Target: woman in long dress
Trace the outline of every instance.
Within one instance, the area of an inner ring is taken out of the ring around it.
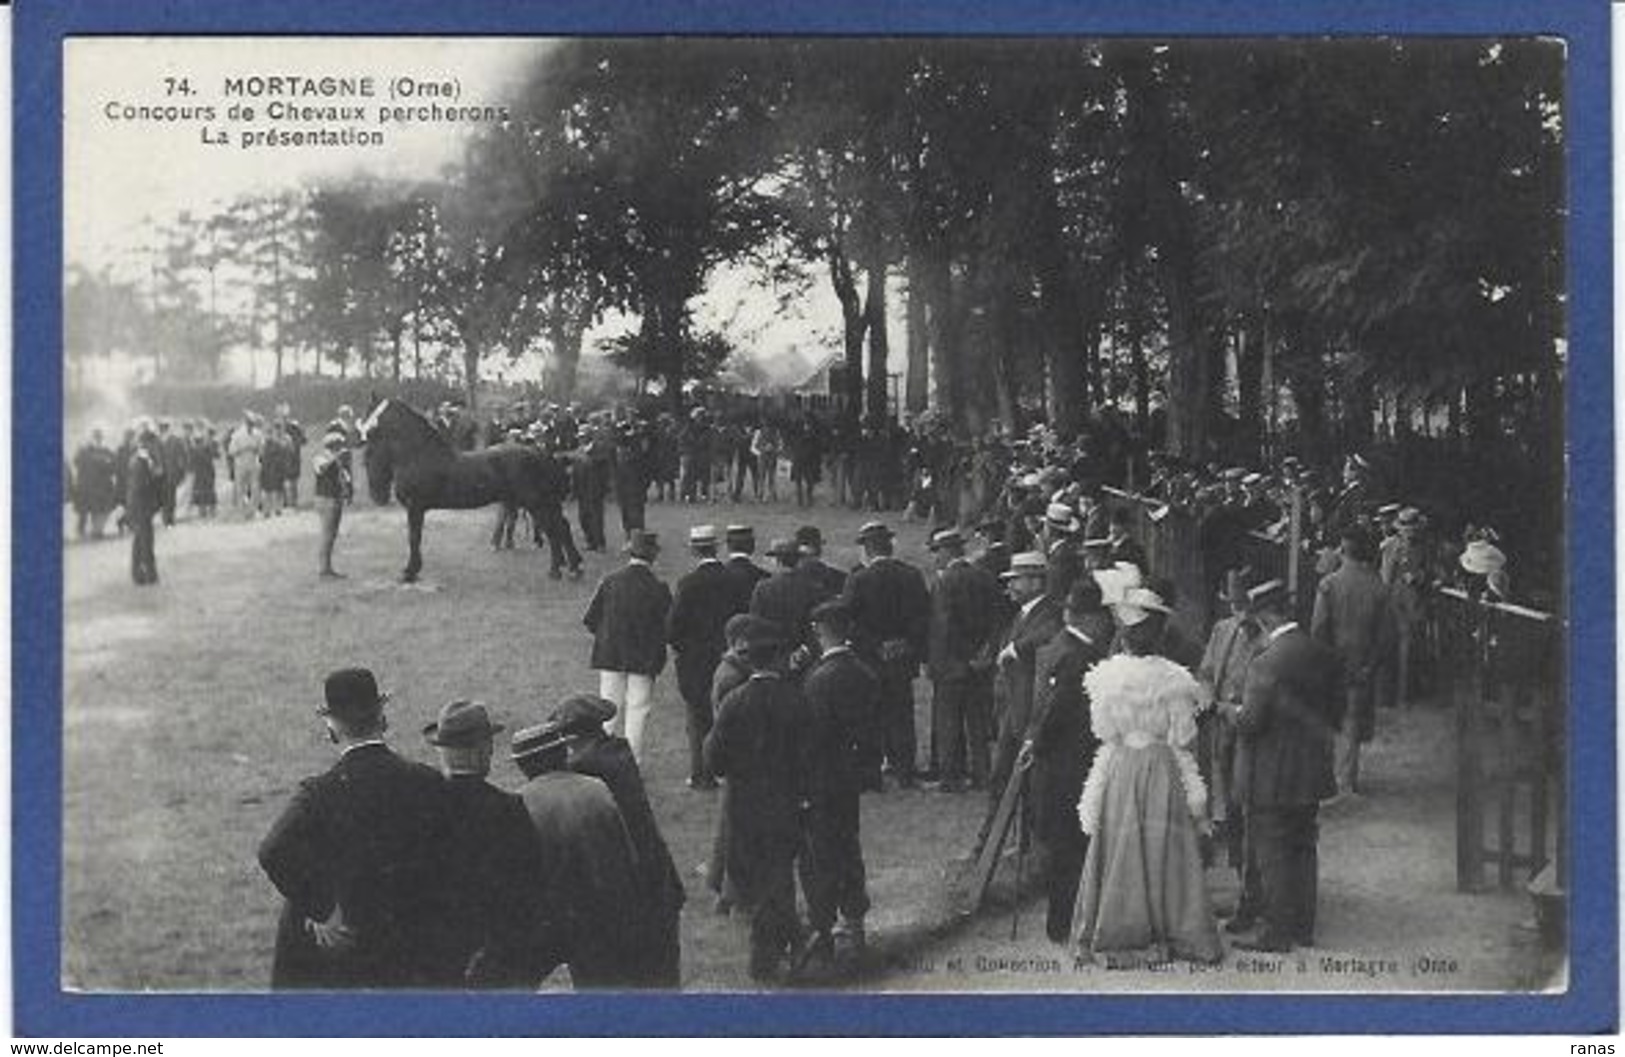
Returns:
[[[1072,941],[1081,954],[1113,967],[1161,963],[1174,959],[1212,963],[1223,955],[1206,887],[1197,831],[1207,795],[1190,748],[1196,736],[1196,714],[1203,696],[1199,684],[1185,668],[1161,656],[1130,653],[1106,658],[1084,675],[1093,729],[1101,744],[1079,802],[1080,825],[1091,838],[1074,913]],[[1144,637],[1133,634],[1133,624],[1152,616],[1161,603],[1152,592],[1134,588],[1129,604],[1116,607],[1130,650]]]

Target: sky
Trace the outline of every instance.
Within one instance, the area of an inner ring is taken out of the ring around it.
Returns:
[[[264,112],[270,96],[255,99],[227,95],[228,79],[260,77],[373,77],[377,97],[370,99],[304,97],[291,101],[310,106],[366,105],[366,120],[327,122],[328,127],[376,129],[374,113],[399,77],[426,84],[454,83],[459,96],[438,102],[467,106],[504,104],[527,66],[545,59],[552,42],[541,38],[90,38],[70,39],[65,55],[65,254],[67,261],[142,279],[150,269],[149,223],[165,224],[186,210],[200,215],[245,194],[297,187],[303,183],[356,175],[423,180],[433,178],[460,158],[467,135],[458,125],[388,126],[381,146],[243,148],[241,130],[308,128],[309,121],[268,122]],[[797,364],[816,365],[840,344],[839,306],[826,282],[815,281],[795,304],[785,309],[749,268],[722,268],[693,306],[699,325],[722,329],[740,347],[773,368],[795,373]],[[130,120],[117,115],[141,107],[175,107],[181,120]],[[589,335],[588,343],[626,329],[629,321],[612,318]],[[253,105],[259,113],[252,122],[229,121],[228,108],[235,104]],[[251,374],[245,351],[228,359],[227,370],[243,381]],[[900,302],[893,301],[897,317],[891,348],[901,350]],[[196,108],[213,107],[215,120],[200,120]],[[893,371],[902,370],[900,354],[894,351]]]

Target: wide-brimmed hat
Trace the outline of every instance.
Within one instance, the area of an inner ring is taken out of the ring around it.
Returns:
[[[492,724],[485,704],[474,700],[460,699],[451,702],[443,707],[436,722],[428,724],[422,728],[423,735],[430,744],[443,747],[467,747],[480,744],[506,728],[501,724]]]
[[[1071,506],[1061,502],[1051,502],[1045,510],[1045,521],[1047,525],[1060,531],[1071,533],[1078,531],[1080,524]]]
[[[1396,526],[1403,528],[1420,528],[1425,526],[1428,518],[1416,507],[1407,507],[1399,511],[1395,519]]]
[[[388,694],[380,691],[373,673],[365,668],[356,667],[336,670],[328,675],[324,682],[324,705],[317,710],[319,714],[344,721],[367,719],[377,715],[389,698]]]
[[[518,760],[557,748],[566,744],[573,735],[550,721],[516,730],[512,736],[510,751],[511,759]]]
[[[1248,589],[1247,598],[1250,608],[1257,609],[1266,605],[1287,603],[1291,596],[1285,580],[1272,579]]]
[[[1469,573],[1487,576],[1504,570],[1507,560],[1505,554],[1493,544],[1485,540],[1476,539],[1469,542],[1459,560],[1461,567]]]
[[[582,693],[566,697],[547,717],[546,725],[554,726],[572,736],[598,731],[617,714],[617,707],[614,703],[597,695]]]
[[[630,534],[624,550],[632,557],[647,561],[652,560],[658,555],[659,549],[658,537],[656,533],[644,530],[633,530]]]
[[[1134,626],[1144,621],[1153,613],[1170,614],[1171,609],[1158,592],[1146,586],[1136,586],[1127,589],[1120,600],[1113,605],[1113,611],[1121,624],[1126,627]]]
[[[1031,551],[1015,554],[1011,559],[1010,568],[999,575],[1001,579],[1008,580],[1029,576],[1042,577],[1046,575],[1048,566],[1046,557],[1042,552]]]
[[[1261,582],[1261,577],[1248,566],[1229,570],[1226,574],[1224,586],[1219,595],[1219,602],[1233,605],[1247,603],[1249,591]]]
[[[1139,587],[1143,581],[1143,576],[1139,568],[1131,563],[1118,563],[1110,568],[1095,570],[1091,574],[1101,591],[1103,604],[1110,606],[1121,602],[1129,590]]]
[[[894,535],[893,531],[884,523],[879,521],[870,521],[863,524],[859,529],[856,535],[856,542],[863,543],[871,539],[891,539]]]

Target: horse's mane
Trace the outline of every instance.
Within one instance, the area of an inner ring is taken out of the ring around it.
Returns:
[[[404,401],[394,398],[385,398],[369,414],[364,422],[363,435],[370,435],[371,429],[375,428],[384,413],[391,408],[398,409],[422,438],[438,446],[448,452],[455,452],[450,442],[423,413]]]

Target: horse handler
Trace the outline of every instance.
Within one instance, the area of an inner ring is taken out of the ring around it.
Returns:
[[[651,568],[660,551],[656,533],[635,530],[626,546],[628,565],[603,577],[582,620],[594,637],[590,664],[600,675],[600,696],[617,705],[612,734],[626,737],[638,762],[643,760],[643,731],[652,703],[654,681],[666,664],[666,622],[673,598],[669,588]]]
[[[352,479],[343,456],[348,446],[348,439],[342,432],[330,430],[323,437],[323,448],[313,459],[315,503],[320,521],[321,532],[319,548],[319,576],[323,579],[338,579],[344,576],[333,569],[332,556],[342,518],[344,505],[352,498]]]

